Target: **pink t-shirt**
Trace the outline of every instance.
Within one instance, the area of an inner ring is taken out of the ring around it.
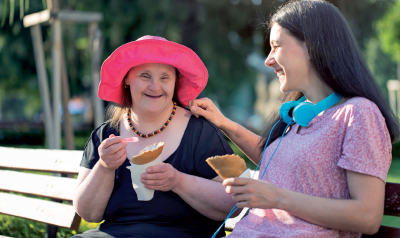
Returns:
[[[366,174],[377,177],[385,181],[392,159],[391,152],[392,146],[385,120],[377,106],[372,102],[362,97],[355,97],[342,104],[326,110],[323,114],[316,117],[311,121],[308,127],[302,129],[297,133],[299,125],[295,124],[289,132],[284,136],[280,145],[270,163],[262,180],[267,181],[279,187],[315,196],[334,199],[350,199],[349,191],[346,178],[346,170]],[[290,214],[284,210],[274,209],[251,209],[250,214],[237,223],[229,238],[240,237],[258,238],[263,237],[361,237],[361,234],[334,230],[312,224]],[[277,138],[266,150],[260,169],[260,177],[263,172],[273,152],[277,146],[280,138]]]

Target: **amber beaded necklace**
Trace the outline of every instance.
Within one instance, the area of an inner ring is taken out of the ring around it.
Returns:
[[[130,127],[138,136],[146,138],[153,136],[159,133],[165,129],[168,125],[174,116],[176,111],[177,106],[176,102],[173,102],[174,105],[173,108],[172,112],[169,118],[163,126],[163,127],[158,130],[157,130],[152,133],[146,135],[141,133],[133,127],[130,118],[130,110],[127,114],[127,120]]]

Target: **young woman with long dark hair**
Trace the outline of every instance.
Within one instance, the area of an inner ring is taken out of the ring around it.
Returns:
[[[190,103],[192,113],[198,116],[203,116],[219,127],[256,165],[261,161],[259,180],[240,178],[226,179],[223,184],[239,208],[246,207],[252,208],[248,215],[238,223],[230,237],[359,237],[363,234],[375,234],[379,228],[383,214],[385,181],[391,162],[391,144],[399,137],[399,127],[398,122],[387,103],[364,61],[346,21],[337,8],[325,1],[293,1],[282,6],[272,17],[269,23],[271,50],[265,62],[266,66],[274,68],[280,82],[280,89],[284,94],[279,113],[274,111],[264,133],[261,137],[226,118],[222,114],[209,99],[197,99]],[[306,109],[316,113],[302,111],[304,104]],[[308,118],[306,123],[302,122],[304,117]]]

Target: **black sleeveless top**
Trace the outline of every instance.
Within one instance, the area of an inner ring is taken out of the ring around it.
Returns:
[[[137,196],[132,186],[130,170],[125,168],[131,164],[126,160],[116,171],[116,176],[113,190],[103,217],[104,223],[100,225],[99,230],[103,232],[116,231],[122,237],[211,237],[223,221],[215,221],[204,216],[194,209],[172,191],[165,192],[155,191],[153,199],[149,201],[138,201]],[[202,118],[191,116],[179,146],[173,154],[163,162],[170,164],[179,171],[188,174],[208,179],[218,176],[205,161],[208,157],[234,153],[220,131],[214,125]],[[112,134],[119,136],[119,131],[110,127],[110,123],[106,122],[98,128],[94,130],[85,147],[81,167],[92,169],[99,159],[98,148],[101,142]],[[225,236],[223,228],[218,237]]]

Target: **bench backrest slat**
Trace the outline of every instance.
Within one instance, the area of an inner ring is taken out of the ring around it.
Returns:
[[[66,228],[73,229],[77,230],[81,219],[75,212],[74,208],[70,205],[49,201],[26,197],[21,196],[12,194],[4,193],[0,192],[0,213],[6,214],[33,220]]]
[[[79,226],[81,219],[76,213],[74,207],[70,204],[60,203],[63,201],[72,201],[77,179],[73,178],[79,173],[83,151],[54,150],[40,149],[25,149],[4,147],[0,147],[0,192],[0,213],[32,220],[37,221],[51,225],[77,230]],[[64,174],[69,177],[55,177],[53,173],[60,174]],[[31,195],[36,197],[27,197],[21,194]],[[55,199],[49,202],[48,198]],[[13,192],[18,194],[12,194],[7,192]]]
[[[40,149],[20,149],[16,148],[0,147],[0,167],[4,168],[24,170],[41,171],[64,173],[74,174],[78,174],[83,153],[83,151],[54,150]]]
[[[400,184],[392,183],[386,183],[385,194],[385,207],[384,212],[385,210],[385,215],[398,216],[400,216]]]
[[[395,228],[391,227],[381,226],[378,232],[379,233],[377,233],[373,235],[367,235],[363,234],[362,237],[363,238],[391,238],[400,237],[400,230],[399,228]]]
[[[5,191],[28,194],[37,196],[69,201],[73,201],[73,195],[76,185],[76,179],[72,178],[49,176],[20,172],[0,170],[0,191]]]

